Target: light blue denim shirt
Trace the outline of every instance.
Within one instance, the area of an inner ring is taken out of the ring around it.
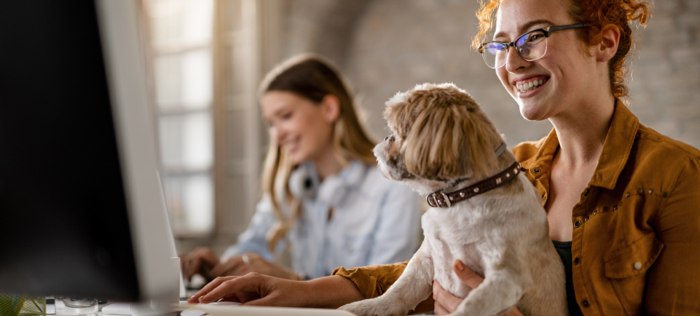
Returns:
[[[351,267],[396,262],[409,259],[417,248],[420,237],[420,205],[418,195],[404,185],[384,178],[376,166],[368,166],[359,162],[352,162],[339,173],[320,182],[313,164],[302,165],[293,172],[290,178],[290,189],[294,195],[301,198],[304,210],[303,216],[291,229],[284,244],[277,248],[290,247],[292,269],[304,276],[313,278],[327,275],[338,266]],[[222,259],[246,252],[255,252],[270,260],[274,256],[267,250],[266,233],[276,221],[269,198],[264,198],[259,203],[248,229],[240,235],[237,243],[226,250]],[[289,212],[288,205],[281,205],[283,212]],[[329,211],[332,207],[333,213],[329,221]]]

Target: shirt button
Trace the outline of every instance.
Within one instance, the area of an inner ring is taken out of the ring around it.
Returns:
[[[638,261],[633,264],[633,268],[636,270],[640,270],[642,267],[642,263]]]
[[[589,301],[585,299],[581,302],[581,305],[585,308],[589,307],[590,305]]]
[[[579,257],[575,257],[573,260],[573,264],[576,265],[580,264],[580,259]]]

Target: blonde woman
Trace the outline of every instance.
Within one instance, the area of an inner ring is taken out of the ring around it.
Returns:
[[[262,82],[260,88],[260,102],[263,116],[268,125],[270,136],[270,144],[263,175],[263,197],[247,230],[239,236],[237,243],[226,250],[220,259],[210,248],[197,249],[182,257],[184,276],[189,279],[193,274],[201,274],[209,279],[219,276],[244,274],[254,272],[290,279],[302,279],[329,275],[337,266],[357,266],[393,262],[408,259],[417,248],[420,226],[418,197],[406,187],[385,179],[376,168],[376,160],[372,153],[374,142],[367,136],[356,115],[352,97],[338,72],[328,63],[314,55],[295,56],[273,69]],[[281,265],[279,259],[283,253],[288,253],[291,266]]]

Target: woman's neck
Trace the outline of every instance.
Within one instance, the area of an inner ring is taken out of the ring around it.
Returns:
[[[343,169],[344,165],[345,164],[341,163],[334,151],[330,150],[325,153],[312,160],[318,173],[320,180],[338,173]]]
[[[615,99],[611,95],[593,103],[575,105],[571,107],[570,115],[565,114],[550,119],[556,131],[560,147],[558,154],[561,162],[573,167],[580,165],[597,162],[603,147],[611,119],[613,115],[615,104]]]

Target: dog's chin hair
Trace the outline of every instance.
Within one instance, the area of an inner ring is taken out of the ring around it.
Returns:
[[[422,178],[414,177],[406,179],[402,180],[398,180],[409,186],[412,190],[416,192],[422,196],[426,196],[434,192],[442,190],[448,189],[448,185],[443,181],[439,181],[426,179]]]

